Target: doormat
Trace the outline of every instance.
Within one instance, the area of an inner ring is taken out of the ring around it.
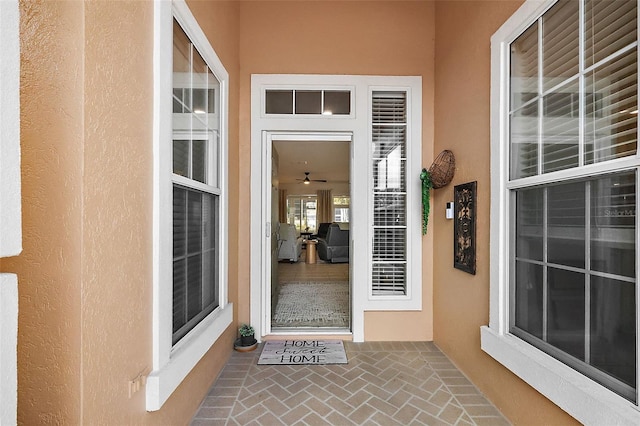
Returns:
[[[317,365],[340,364],[347,364],[347,359],[342,340],[284,340],[282,341],[266,341],[258,362],[259,365]]]

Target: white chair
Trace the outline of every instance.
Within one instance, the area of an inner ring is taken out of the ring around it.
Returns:
[[[300,256],[302,249],[303,239],[297,236],[296,228],[293,225],[285,223],[279,223],[278,240],[279,247],[278,252],[278,260],[288,260],[291,262],[297,262]]]

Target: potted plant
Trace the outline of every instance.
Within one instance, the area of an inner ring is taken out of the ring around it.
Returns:
[[[250,346],[256,343],[255,336],[255,332],[254,328],[250,325],[246,324],[242,324],[239,328],[240,342],[241,346]]]

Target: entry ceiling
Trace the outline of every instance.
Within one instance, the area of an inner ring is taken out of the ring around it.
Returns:
[[[274,141],[273,146],[279,157],[279,171],[278,176],[280,183],[297,183],[305,177],[304,173],[309,172],[309,179],[325,179],[329,183],[349,183],[350,142],[330,142],[324,141],[320,142],[308,141]]]

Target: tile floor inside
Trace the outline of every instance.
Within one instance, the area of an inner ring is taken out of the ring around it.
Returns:
[[[210,425],[440,425],[508,425],[509,423],[500,413],[432,342],[372,342],[362,343],[344,342],[349,364],[320,366],[290,366],[256,365],[261,351],[261,346],[251,353],[234,352],[191,421],[191,426]]]

